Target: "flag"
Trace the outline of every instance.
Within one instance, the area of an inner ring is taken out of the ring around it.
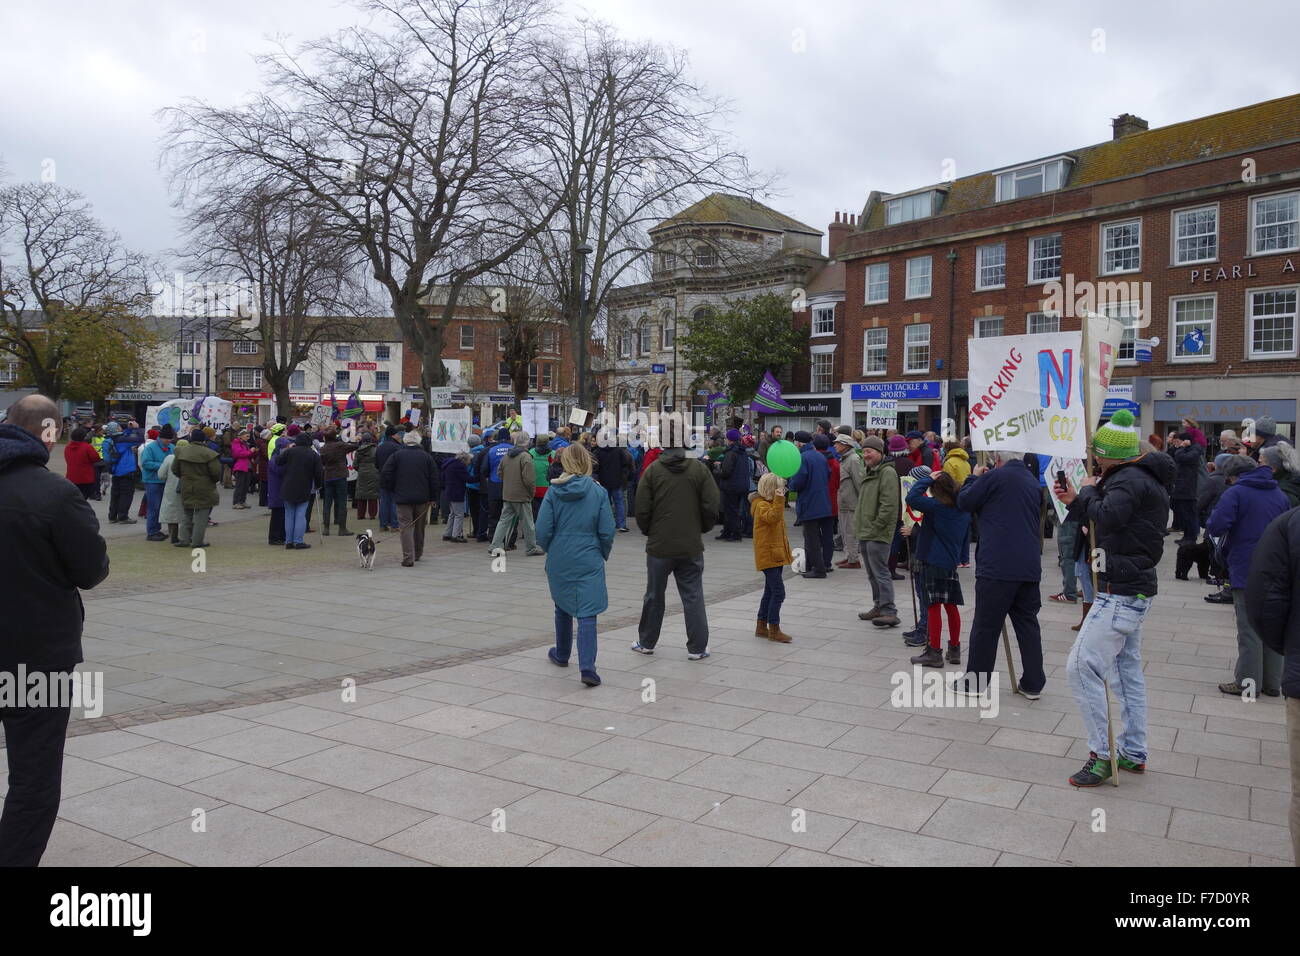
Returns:
[[[757,411],[770,414],[777,413],[794,413],[794,409],[783,401],[779,382],[774,377],[769,370],[765,372],[764,377],[757,390],[752,406]]]
[[[707,400],[707,407],[711,409],[716,407],[730,405],[731,401],[724,391],[708,395]]]
[[[361,388],[362,378],[359,376],[356,388],[352,390],[347,400],[345,408],[342,414],[344,418],[354,418],[360,415],[363,410],[363,406],[358,394],[359,389]]]
[[[340,416],[340,413],[335,392],[334,384],[331,383],[330,393],[331,395],[331,399],[330,403],[332,407],[331,420],[333,422],[337,422]]]

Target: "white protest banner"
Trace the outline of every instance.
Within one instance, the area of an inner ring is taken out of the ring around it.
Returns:
[[[868,399],[868,405],[866,429],[888,429],[897,427],[897,400],[889,399],[874,399]]]
[[[1058,473],[1064,471],[1067,486],[1072,492],[1077,493],[1087,475],[1087,470],[1083,460],[1074,458],[1053,457],[1049,463],[1045,475],[1045,479],[1048,485],[1049,491],[1056,482]],[[1059,520],[1063,523],[1066,519],[1067,508],[1054,494],[1049,495],[1056,510]]]
[[[214,396],[206,396],[198,406],[197,417],[202,425],[212,427],[219,433],[229,426],[232,420],[233,406],[231,402]]]
[[[570,414],[569,424],[581,427],[585,425],[590,412],[576,407]]]
[[[435,452],[469,452],[468,438],[470,433],[472,412],[468,407],[459,409],[438,409],[433,411],[430,419],[431,437],[431,450]]]
[[[146,432],[151,429],[161,427],[158,420],[159,416],[159,412],[163,405],[151,405],[146,407],[145,428]]]
[[[549,405],[545,400],[526,399],[521,402],[520,412],[523,423],[523,430],[532,437],[549,431]]]
[[[973,449],[1031,452],[1053,456],[1080,458],[1085,457],[1086,431],[1081,367],[1082,332],[1073,331],[1056,333],[968,339],[969,397],[968,420]]]
[[[407,417],[408,421],[413,425],[418,427],[421,416],[421,409],[412,407],[409,411]]]
[[[1092,420],[1088,422],[1089,437],[1103,411],[1125,327],[1124,320],[1089,312],[1083,319],[1088,323],[1086,340],[1088,353],[1084,356],[1089,384],[1089,410]]]
[[[329,424],[332,420],[333,408],[331,405],[323,404],[318,404],[314,407],[311,422],[313,428],[318,428]]]
[[[451,404],[452,389],[450,387],[430,388],[430,402],[432,408],[449,408]]]

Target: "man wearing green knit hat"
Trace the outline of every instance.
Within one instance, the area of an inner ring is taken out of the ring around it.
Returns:
[[[1141,627],[1158,589],[1157,568],[1163,553],[1164,531],[1175,467],[1169,455],[1151,450],[1142,453],[1132,413],[1121,409],[1093,435],[1092,450],[1102,475],[1086,479],[1077,494],[1057,484],[1054,493],[1069,509],[1069,519],[1096,527],[1093,563],[1097,570],[1097,594],[1067,660],[1067,679],[1085,722],[1091,753],[1086,765],[1068,780],[1074,787],[1096,787],[1111,776],[1106,697],[1107,682],[1120,701],[1123,730],[1116,742],[1118,768],[1135,773],[1144,773],[1147,756],[1147,700],[1141,662]]]

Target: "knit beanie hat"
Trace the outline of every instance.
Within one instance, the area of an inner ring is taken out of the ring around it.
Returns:
[[[1126,409],[1120,409],[1114,413],[1109,422],[1098,429],[1094,435],[1092,445],[1095,454],[1104,458],[1123,461],[1139,458],[1138,431],[1135,426],[1133,414]]]
[[[1255,429],[1258,434],[1268,436],[1276,434],[1277,428],[1276,423],[1272,417],[1264,416],[1255,420]]]
[[[175,436],[175,431],[173,427],[170,423],[166,423],[158,432],[158,437],[168,441],[174,440]]]
[[[738,442],[741,436],[738,430],[733,428],[726,432],[726,439],[730,442]]]
[[[889,438],[888,447],[889,453],[899,453],[907,451],[907,439],[900,435],[895,435]]]
[[[501,427],[496,434],[496,440],[498,443],[511,442],[510,432],[507,428]]]
[[[286,431],[286,435],[291,438],[295,437],[302,431],[297,424],[290,424]]]
[[[1231,453],[1225,452],[1218,455],[1214,458],[1214,467],[1216,472],[1221,471],[1228,460],[1233,457],[1239,457]]]
[[[159,430],[155,428],[151,429],[147,432],[147,438],[151,440],[156,440],[159,436]]]
[[[873,449],[883,455],[885,451],[885,444],[879,436],[871,435],[866,437],[862,444],[863,449],[869,448]]]
[[[793,437],[795,441],[802,444],[811,443],[812,437],[807,431],[801,430],[800,431],[796,431]]]
[[[824,451],[830,447],[830,441],[827,435],[822,433],[817,433],[813,438],[812,444],[816,449]]]
[[[418,431],[413,430],[406,433],[403,439],[405,445],[410,446],[420,445],[421,441],[421,437]]]
[[[117,421],[111,421],[105,426],[104,431],[105,435],[112,437],[115,437],[122,434],[122,427]]]

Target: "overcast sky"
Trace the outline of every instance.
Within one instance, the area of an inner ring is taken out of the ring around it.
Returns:
[[[1156,127],[1300,91],[1295,65],[1295,0],[1074,3],[1071,11],[1013,0],[891,3],[854,0],[588,0],[565,8],[588,11],[615,24],[626,37],[651,39],[688,50],[694,74],[711,92],[732,101],[734,138],[758,169],[780,174],[780,192],[768,204],[822,230],[837,209],[858,211],[870,190],[901,191],[940,180],[945,159],[964,175],[1110,139],[1110,117],[1132,111]],[[191,95],[231,105],[260,82],[252,56],[269,48],[268,34],[307,39],[364,17],[350,4],[317,0],[4,0],[0,8],[0,155],[10,179],[41,179],[43,168],[90,198],[99,216],[136,248],[157,254],[178,243],[174,213],[156,161],[159,133],[154,111]]]

